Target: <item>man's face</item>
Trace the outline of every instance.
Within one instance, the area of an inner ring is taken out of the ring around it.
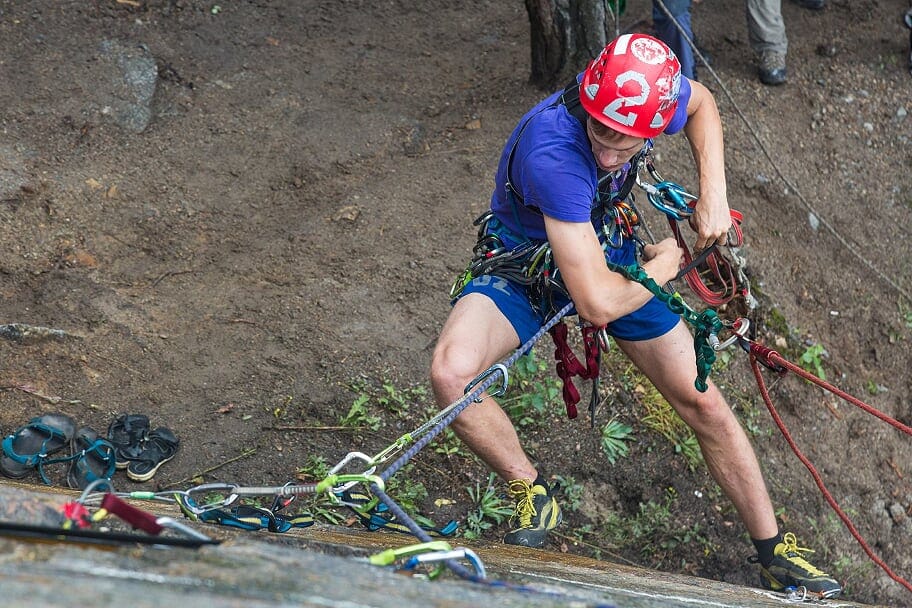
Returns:
[[[587,133],[591,144],[591,148],[597,164],[600,169],[607,172],[614,172],[620,169],[641,149],[645,142],[643,138],[627,136],[602,125],[593,119],[587,118]]]

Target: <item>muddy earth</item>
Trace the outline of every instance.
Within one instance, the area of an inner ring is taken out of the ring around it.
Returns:
[[[0,285],[5,325],[0,342],[0,433],[7,435],[39,413],[62,412],[102,433],[119,414],[141,413],[180,436],[181,450],[146,483],[114,475],[118,490],[187,488],[206,481],[269,486],[316,476],[354,451],[376,454],[436,411],[428,395],[427,371],[434,342],[449,310],[448,288],[467,261],[475,237],[471,222],[487,205],[500,148],[519,117],[545,93],[530,86],[529,22],[521,1],[381,2],[126,0],[0,2]],[[743,4],[705,1],[694,5],[694,28],[713,65],[699,77],[716,94],[725,126],[729,202],[744,214],[745,254],[758,308],[751,313],[755,337],[889,418],[910,425],[912,205],[909,40],[900,0],[833,0],[819,13],[782,2],[790,39],[788,85],[762,87],[748,46]],[[687,440],[668,439],[643,423],[655,395],[617,355],[603,365],[602,405],[593,430],[584,414],[569,421],[558,395],[536,410],[531,397],[554,385],[551,370],[510,384],[526,447],[542,470],[562,483],[565,522],[549,548],[746,585],[759,579],[744,528],[702,465],[687,461]],[[762,371],[773,405],[829,492],[875,555],[899,576],[912,577],[912,436],[793,373]],[[818,552],[811,558],[844,582],[848,598],[867,603],[912,605],[912,594],[875,564],[838,517],[767,411],[745,351],[732,347],[712,371],[755,444],[782,526]],[[473,491],[487,487],[487,471],[455,441],[442,435],[395,474],[391,495],[439,524],[454,518],[468,531]],[[696,187],[685,140],[659,140],[657,166],[665,178]],[[612,418],[633,428],[628,454],[609,463],[600,431]],[[629,2],[617,29],[649,31],[649,2]],[[640,208],[657,237],[668,229],[641,195]],[[348,511],[322,504],[314,511],[356,526]],[[508,525],[486,518],[482,537],[497,540]],[[549,341],[534,348],[542,367],[552,367]],[[66,485],[65,466],[48,469],[53,484]],[[684,297],[697,308],[700,301],[682,284]]]

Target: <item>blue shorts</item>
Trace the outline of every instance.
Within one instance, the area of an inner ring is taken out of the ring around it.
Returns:
[[[510,322],[523,344],[539,331],[547,320],[531,303],[528,289],[523,286],[493,275],[481,275],[468,283],[458,297],[459,298],[471,293],[479,293],[491,299],[500,311]],[[653,296],[648,302],[635,311],[617,319],[607,325],[607,331],[610,335],[619,339],[631,341],[642,341],[662,336],[676,326],[680,320],[680,316],[672,312],[665,303]],[[632,263],[635,254],[633,244],[628,242],[629,246],[611,252],[611,261],[618,264],[625,265]],[[554,310],[560,310],[570,301],[555,291],[554,298]],[[573,308],[567,316],[578,314]]]

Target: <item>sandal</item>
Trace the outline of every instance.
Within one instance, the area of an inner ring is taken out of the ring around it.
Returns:
[[[70,444],[75,430],[75,421],[63,413],[52,413],[36,417],[4,439],[2,443],[3,455],[0,459],[0,471],[8,477],[16,479],[24,477],[33,469],[37,469],[43,481],[50,486],[50,482],[44,471],[44,465],[68,459],[49,459],[50,455],[58,452]]]
[[[130,461],[127,467],[127,476],[134,481],[147,481],[153,477],[162,464],[170,460],[176,455],[179,445],[179,440],[170,429],[159,427],[150,433],[146,440],[141,454],[135,459]]]
[[[115,447],[116,469],[126,469],[130,461],[138,459],[143,449],[143,445],[151,428],[148,416],[141,414],[124,414],[113,421],[108,427],[107,438]]]
[[[100,438],[95,430],[89,427],[82,427],[76,433],[72,441],[72,461],[67,473],[67,483],[70,488],[79,489],[84,489],[94,482],[100,480],[110,480],[115,472],[116,457],[114,445],[106,439]]]

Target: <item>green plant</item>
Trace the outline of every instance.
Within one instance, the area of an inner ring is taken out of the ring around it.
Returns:
[[[337,512],[338,502],[334,497],[323,492],[311,498],[308,503],[308,509],[315,518],[336,525],[344,521],[345,517]],[[324,458],[316,455],[310,455],[302,466],[298,468],[297,477],[305,481],[323,481],[329,474],[330,467]]]
[[[640,421],[649,429],[658,433],[673,444],[675,452],[685,457],[691,469],[695,469],[702,461],[702,454],[693,432],[671,407],[650,381],[627,360],[618,348],[603,354],[603,366],[609,370],[618,385],[646,411]],[[603,448],[605,448],[605,433],[603,429]]]
[[[800,364],[802,368],[817,375],[822,380],[826,380],[826,375],[822,365],[822,358],[828,354],[825,348],[822,344],[816,343],[808,347],[800,356]]]
[[[388,481],[387,490],[388,494],[395,497],[396,502],[407,512],[416,513],[420,510],[420,504],[428,498],[428,493],[423,483],[414,479],[414,463],[409,463]]]
[[[463,449],[464,445],[460,439],[455,434],[450,427],[446,427],[442,434],[438,435],[438,440],[435,444],[434,451],[445,456],[459,456],[466,457],[467,455]]]
[[[550,406],[556,401],[561,392],[559,380],[554,376],[548,363],[536,358],[533,350],[517,360],[511,368],[510,385],[505,396],[500,401],[500,405],[515,423],[521,427],[541,425],[547,421]]]
[[[887,387],[872,380],[868,380],[866,383],[866,392],[872,396],[876,396],[880,394],[889,391]]]
[[[297,472],[299,477],[316,481],[320,481],[326,478],[329,473],[330,467],[323,457],[315,455],[310,455],[302,466],[298,468]]]
[[[381,417],[373,406],[379,406],[383,411],[387,411],[399,418],[406,417],[413,403],[426,403],[429,391],[424,385],[414,385],[402,388],[397,386],[394,382],[385,377],[377,382],[372,382],[364,378],[360,378],[349,382],[349,388],[357,395],[348,413],[340,421],[343,426],[354,427],[364,427],[374,430],[379,429],[383,422]]]
[[[729,397],[732,407],[735,411],[747,432],[752,436],[763,436],[768,437],[772,435],[772,430],[763,423],[764,418],[761,415],[765,410],[758,409],[754,404],[750,396],[742,391],[731,391]]]
[[[560,505],[572,511],[579,511],[581,504],[583,490],[583,486],[577,483],[574,477],[566,476],[554,475],[555,486],[559,487],[559,491],[561,495]]]
[[[463,532],[463,536],[470,539],[478,538],[495,524],[499,524],[513,514],[513,506],[498,495],[494,486],[494,482],[496,477],[494,473],[490,473],[484,490],[477,482],[474,488],[470,487],[466,488],[474,506],[472,510],[467,514],[465,528]]]
[[[631,427],[613,418],[601,429],[601,446],[608,459],[611,464],[615,464],[618,459],[629,455],[629,448],[628,443],[633,430]]]
[[[785,337],[789,336],[791,331],[788,323],[782,312],[776,308],[771,308],[768,312],[765,319],[765,324],[771,332],[777,335]]]
[[[703,554],[711,553],[715,548],[702,532],[699,525],[695,524],[686,529],[673,526],[672,507],[677,499],[677,493],[671,486],[665,490],[664,500],[660,502],[650,500],[645,503],[640,503],[638,512],[632,516],[626,517],[612,513],[602,528],[603,538],[609,541],[612,546],[620,548],[638,548],[640,555],[649,561],[652,567],[659,567],[671,559],[676,559],[676,549],[682,545],[695,543],[703,547]]]
[[[384,380],[381,385],[382,392],[377,398],[377,402],[388,410],[399,417],[403,417],[408,411],[411,404],[415,402],[424,402],[428,396],[428,390],[425,386],[419,385],[414,385],[403,388],[397,388],[390,380]]]
[[[382,422],[380,418],[371,414],[368,407],[371,399],[370,394],[362,393],[356,397],[347,414],[340,419],[340,425],[355,428],[365,427],[371,430],[376,430],[380,428]]]

